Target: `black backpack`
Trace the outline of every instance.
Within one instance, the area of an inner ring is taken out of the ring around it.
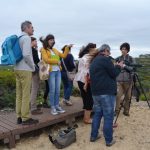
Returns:
[[[69,128],[62,130],[58,131],[58,134],[55,136],[53,136],[49,134],[49,139],[52,143],[53,144],[54,144],[56,148],[61,149],[65,148],[66,147],[75,142],[76,142],[76,134],[75,127],[71,127],[73,128]]]

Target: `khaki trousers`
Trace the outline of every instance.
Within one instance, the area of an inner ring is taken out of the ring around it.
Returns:
[[[31,111],[38,109],[37,108],[36,102],[37,98],[38,90],[39,90],[39,86],[40,82],[39,73],[32,73],[32,81],[31,96]]]
[[[126,93],[126,95],[124,103],[124,112],[130,113],[129,112],[130,103],[131,91],[132,86],[131,82],[117,82],[117,93],[116,102],[116,106],[115,111],[118,112],[120,107],[120,105],[122,101],[122,96],[125,96]],[[127,91],[128,89],[128,93]]]
[[[15,71],[16,77],[16,110],[17,118],[20,117],[21,117],[23,121],[25,121],[30,118],[29,109],[30,94],[31,86],[32,72],[30,71],[23,71],[17,70]]]

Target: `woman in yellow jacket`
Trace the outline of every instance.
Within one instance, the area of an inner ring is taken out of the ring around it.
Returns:
[[[61,71],[60,58],[64,58],[68,55],[69,49],[73,45],[68,45],[65,50],[64,53],[59,52],[57,49],[53,48],[53,47],[55,43],[55,39],[53,35],[49,34],[50,35],[47,35],[45,39],[40,38],[41,43],[42,41],[43,47],[41,50],[42,58],[46,63],[50,65],[50,70],[48,82],[49,82],[49,94],[51,109],[51,113],[52,115],[56,115],[60,113],[64,113],[66,111],[62,109],[59,104],[60,91],[61,77]]]

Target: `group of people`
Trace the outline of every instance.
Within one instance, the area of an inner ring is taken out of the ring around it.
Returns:
[[[122,105],[125,107],[123,113],[125,116],[129,116],[130,101],[131,95],[132,80],[131,73],[127,69],[131,68],[123,62],[128,61],[128,63],[133,64],[134,60],[128,53],[130,50],[130,44],[126,43],[121,44],[120,48],[122,55],[115,60],[111,57],[110,46],[104,43],[100,48],[96,49],[96,44],[90,43],[80,51],[79,56],[79,62],[78,71],[75,79],[78,83],[79,88],[81,93],[81,96],[83,100],[84,108],[83,106],[84,112],[84,123],[92,123],[91,136],[90,141],[93,142],[100,138],[99,131],[100,124],[102,116],[104,119],[103,132],[107,146],[111,146],[116,142],[113,138],[113,124],[114,116],[118,114],[120,110]],[[92,110],[94,111],[93,119],[90,118]],[[124,104],[122,104],[122,97],[124,94]]]
[[[38,55],[37,44],[37,39],[32,36],[34,31],[31,21],[26,21],[21,24],[22,35],[19,41],[20,46],[22,50],[23,59],[16,64],[14,68],[16,76],[16,105],[17,123],[20,124],[25,125],[38,123],[38,120],[30,117],[30,109],[32,115],[42,114],[41,109],[36,105],[36,101],[39,88],[40,81],[39,74],[39,65],[40,59]],[[72,93],[73,82],[67,78],[66,67],[69,72],[75,69],[75,65],[73,56],[70,52],[71,50],[72,44],[66,45],[62,48],[62,52],[60,52],[55,48],[53,47],[55,43],[54,35],[50,34],[43,38],[41,36],[40,40],[43,46],[40,50],[41,55],[41,59],[46,63],[50,65],[49,74],[49,78],[45,81],[46,89],[45,88],[43,107],[49,107],[47,102],[48,92],[49,94],[50,103],[51,109],[51,114],[56,115],[60,113],[64,113],[65,111],[59,104],[60,91],[61,77],[62,75],[62,79],[64,87],[64,98],[63,102],[68,106],[72,106],[72,102],[70,101],[71,91]]]
[[[126,71],[125,67],[129,67],[123,62],[126,60],[132,63],[133,59],[128,53],[130,50],[130,45],[127,43],[123,43],[120,47],[122,54],[121,56],[117,58],[117,62],[110,56],[111,52],[111,48],[108,44],[104,44],[99,48],[97,48],[95,43],[90,43],[81,48],[79,54],[79,61],[76,75],[74,81],[77,81],[81,96],[83,100],[84,117],[83,120],[85,124],[92,124],[90,141],[93,142],[100,138],[99,131],[100,124],[102,116],[104,119],[103,132],[106,142],[106,146],[111,146],[116,142],[113,138],[113,123],[114,115],[119,113],[119,110],[122,102],[121,99],[124,94],[126,94],[125,99],[124,110],[123,114],[129,117],[130,97],[131,91],[132,81],[130,73]],[[21,24],[22,36],[19,41],[22,51],[23,55],[23,59],[15,65],[16,83],[16,105],[17,123],[20,124],[25,125],[38,123],[38,120],[30,117],[30,109],[32,115],[39,114],[43,113],[41,109],[37,107],[36,102],[40,79],[39,78],[39,68],[38,64],[40,60],[38,55],[37,46],[37,41],[35,37],[31,37],[34,31],[31,21],[26,21]],[[55,38],[52,34],[48,34],[45,38],[39,38],[43,46],[40,50],[41,55],[41,59],[46,63],[50,65],[49,74],[49,78],[45,82],[46,87],[46,91],[44,95],[44,106],[48,106],[47,103],[47,96],[49,92],[51,112],[52,115],[56,115],[61,113],[65,113],[65,110],[61,107],[59,103],[60,93],[60,86],[62,81],[64,88],[64,97],[63,101],[65,105],[72,106],[73,104],[70,99],[71,94],[73,85],[73,80],[69,80],[67,75],[67,71],[72,72],[76,67],[73,56],[70,52],[73,45],[66,45],[62,48],[62,52],[58,51],[54,46],[55,42]],[[94,112],[93,119],[91,117],[91,112]]]

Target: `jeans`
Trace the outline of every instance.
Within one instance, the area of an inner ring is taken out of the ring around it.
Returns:
[[[49,92],[50,104],[52,108],[53,108],[59,105],[60,90],[61,78],[61,72],[59,71],[53,71],[48,75],[50,75],[48,81],[49,79]]]
[[[69,101],[70,99],[71,93],[72,95],[73,81],[68,80],[67,73],[63,71],[61,72],[62,74],[62,80],[64,87],[64,99]]]
[[[113,139],[113,127],[114,111],[114,107],[115,99],[116,97],[112,95],[101,95],[97,96],[93,96],[94,104],[94,108],[93,106],[94,112],[94,113],[92,125],[91,137],[96,138],[98,135],[98,131],[100,126],[101,118],[104,117],[103,134],[105,138],[106,144],[109,144]]]

